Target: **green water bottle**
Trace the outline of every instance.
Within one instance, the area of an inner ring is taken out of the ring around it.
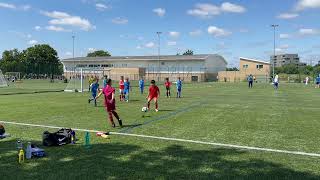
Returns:
[[[91,147],[90,142],[90,134],[91,133],[87,132],[85,134],[85,148],[90,148]]]

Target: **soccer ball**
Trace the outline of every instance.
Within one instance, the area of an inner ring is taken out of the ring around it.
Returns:
[[[147,107],[142,107],[142,112],[147,112]]]

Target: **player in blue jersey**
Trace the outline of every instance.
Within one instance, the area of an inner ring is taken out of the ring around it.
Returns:
[[[93,99],[94,101],[94,105],[97,106],[96,98],[100,91],[99,86],[99,80],[100,79],[96,78],[94,84],[93,82],[90,86],[91,88],[91,92],[92,96],[88,101],[89,105]]]
[[[320,88],[320,73],[317,78],[316,76],[316,87],[314,88]]]
[[[131,88],[129,78],[126,78],[124,84],[124,89],[125,101],[128,102],[129,102],[129,93]]]
[[[103,83],[103,87],[106,87],[107,85],[108,80],[108,76],[106,74],[104,77]]]
[[[181,78],[179,76],[178,79],[176,82],[177,94],[177,98],[181,98],[182,84]]]
[[[144,80],[142,77],[139,81],[139,85],[140,93],[143,94],[144,90]]]

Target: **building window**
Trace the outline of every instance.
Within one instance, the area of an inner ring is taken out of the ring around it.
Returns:
[[[248,64],[244,64],[243,67],[244,68],[246,69],[250,66]]]
[[[161,65],[165,65],[165,62],[161,62]]]
[[[263,69],[263,65],[259,64],[257,64],[256,67],[258,69]]]

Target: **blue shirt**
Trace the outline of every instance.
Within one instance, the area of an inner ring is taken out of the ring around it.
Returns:
[[[124,84],[124,88],[125,90],[129,90],[130,88],[130,82],[129,81],[125,81]]]
[[[252,76],[248,76],[248,81],[253,81],[253,77]]]
[[[93,83],[91,86],[91,88],[92,94],[96,94],[99,88],[99,84],[97,83]]]
[[[144,80],[139,80],[139,87],[142,88],[144,87]]]
[[[182,81],[181,80],[177,80],[176,85],[177,89],[181,89],[182,87]]]

